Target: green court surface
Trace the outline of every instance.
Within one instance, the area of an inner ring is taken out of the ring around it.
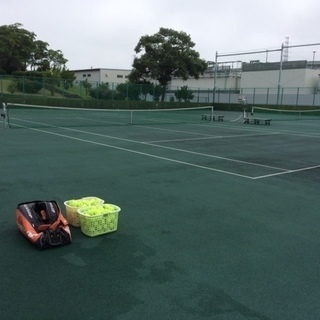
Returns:
[[[39,319],[128,320],[201,319],[234,320],[315,320],[320,318],[320,210],[320,120],[271,121],[271,125],[243,124],[238,113],[225,113],[224,121],[201,121],[200,113],[186,121],[162,121],[130,125],[110,120],[112,116],[101,113],[95,120],[99,125],[93,123],[93,115],[86,117],[84,122],[77,124],[75,115],[57,124],[22,113],[11,111],[11,128],[0,128],[1,154],[1,265],[1,319]],[[79,229],[71,226],[73,241],[71,245],[39,252],[19,233],[15,220],[15,209],[20,202],[36,200],[57,200],[65,216],[64,200],[94,195],[120,207],[118,231],[90,238]]]

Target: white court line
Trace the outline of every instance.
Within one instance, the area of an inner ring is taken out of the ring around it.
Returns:
[[[160,140],[148,141],[143,142],[146,143],[153,143],[172,142],[184,141],[203,140],[217,139],[232,138],[253,137],[260,136],[272,135],[277,134],[281,134],[278,132],[273,132],[269,133],[265,132],[267,133],[256,134],[252,134],[236,135],[215,136],[204,137],[194,138],[175,139]]]
[[[226,128],[230,130],[230,127],[232,130],[239,131],[244,131],[263,132],[269,133],[276,132],[272,129],[265,129],[260,126],[260,128],[254,128],[254,126],[248,126],[238,127],[231,125],[225,125],[219,124],[219,128]],[[304,137],[320,138],[320,134],[314,133],[301,133],[297,131],[282,130],[278,128],[275,129],[277,129],[276,131],[277,133],[282,134],[292,135]],[[189,123],[186,125],[196,126],[200,126],[211,127],[213,126],[202,124],[204,125],[199,124]]]
[[[142,155],[158,159],[176,163],[183,164],[189,166],[207,170],[226,174],[240,177],[248,179],[255,180],[280,175],[309,170],[320,168],[320,165],[309,167],[292,170],[273,167],[247,162],[217,156],[213,156],[184,150],[180,150],[184,152],[188,152],[220,159],[225,160],[239,162],[251,165],[260,166],[284,171],[282,172],[254,177],[217,169],[177,160],[172,159],[164,157],[154,155],[129,149],[106,144],[84,139],[74,137],[70,136],[39,129],[26,127],[21,125],[16,125],[30,130],[37,131],[66,138],[79,141],[93,144],[111,148]],[[104,135],[81,130],[74,129],[68,128],[60,127],[58,128],[62,129],[79,132],[94,135],[132,142],[137,143],[141,143],[136,141],[133,140]],[[169,148],[171,147],[160,146],[154,145],[162,148]],[[148,144],[148,143],[143,143],[141,144]],[[174,149],[178,150],[180,149],[173,148]],[[50,126],[56,128],[58,127]]]
[[[262,167],[270,169],[284,171],[288,171],[289,169],[282,168],[270,166],[239,160],[224,157],[218,156],[202,153],[186,150],[172,147],[154,144],[149,142],[142,142],[124,138],[115,137],[113,136],[96,133],[94,133],[82,130],[69,128],[61,128],[66,130],[84,133],[91,135],[99,136],[108,138],[130,142],[138,144],[141,144],[153,146],[158,148],[167,149],[180,152],[192,154],[221,160],[233,162],[240,163],[248,165]]]
[[[31,130],[49,134],[58,136],[74,140],[92,144],[110,148],[119,150],[132,153],[141,155],[157,159],[175,163],[182,164],[188,166],[206,170],[211,171],[227,174],[229,175],[236,176],[249,179],[253,179],[252,177],[244,175],[226,171],[208,167],[199,165],[192,163],[187,162],[159,156],[130,149],[115,146],[107,144],[79,138],[74,137],[62,134],[52,132],[40,129],[30,128],[23,126],[18,125],[18,126]]]
[[[274,176],[282,175],[292,173],[304,171],[320,168],[320,165],[315,165],[317,166],[314,166],[302,168],[291,170],[289,170],[286,172],[275,173],[261,176],[251,178],[254,180],[265,178],[271,177]]]
[[[207,134],[195,132],[186,131],[180,130],[176,130],[164,128],[160,128],[152,126],[146,126],[136,125],[132,125],[135,127],[146,128],[154,130],[163,131],[179,133],[183,133],[191,135],[206,136],[210,137],[212,136],[211,134]]]

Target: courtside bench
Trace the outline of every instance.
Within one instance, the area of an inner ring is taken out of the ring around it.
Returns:
[[[212,119],[214,121],[223,121],[224,115],[216,115],[206,114],[202,114],[201,117],[202,120],[206,120],[210,121]]]
[[[244,118],[244,119],[243,123],[247,124],[251,123],[256,124],[264,123],[266,125],[270,125],[271,119],[269,118]]]

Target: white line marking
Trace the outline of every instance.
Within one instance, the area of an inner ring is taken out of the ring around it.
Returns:
[[[167,149],[175,151],[187,153],[202,156],[222,160],[234,162],[255,166],[262,167],[270,169],[284,171],[288,171],[289,169],[282,168],[270,166],[239,160],[224,157],[218,156],[202,153],[186,150],[172,147],[154,144],[149,142],[141,142],[129,139],[122,138],[96,133],[94,133],[82,130],[69,128],[62,128],[62,129],[84,133],[91,135],[99,136],[103,137],[112,138],[112,139],[125,141],[139,144],[143,144],[153,146],[159,148]]]
[[[70,139],[102,146],[124,151],[137,154],[143,155],[149,157],[167,161],[181,164],[202,169],[226,174],[240,177],[248,179],[254,180],[276,176],[286,174],[302,171],[312,170],[313,169],[320,168],[320,165],[303,168],[292,170],[274,167],[232,159],[189,151],[181,149],[173,148],[165,146],[157,145],[153,145],[152,143],[140,142],[128,139],[105,135],[101,134],[93,133],[86,131],[62,127],[57,127],[49,125],[49,127],[56,128],[85,133],[87,134],[100,136],[120,140],[141,144],[145,144],[162,148],[172,149],[178,151],[200,155],[224,160],[242,163],[251,165],[264,167],[284,171],[281,172],[265,175],[254,177],[217,169],[199,165],[187,162],[176,160],[164,157],[154,155],[125,148],[115,146],[107,144],[79,138],[74,137],[62,134],[52,132],[40,129],[32,128],[21,125],[15,125],[21,127],[31,130],[37,131]]]
[[[183,133],[192,135],[207,136],[213,136],[209,134],[206,134],[194,132],[189,131],[175,130],[164,128],[160,128],[152,126],[153,127],[148,126],[134,125],[134,127],[146,128],[154,130],[165,131],[170,132]]]
[[[217,136],[200,137],[196,138],[172,139],[163,140],[147,141],[143,142],[146,143],[154,143],[171,142],[184,141],[203,140],[217,139],[232,138],[252,137],[261,136],[272,135],[277,134],[281,134],[278,132],[273,132],[271,133],[252,134],[236,135]]]
[[[256,166],[261,167],[278,170],[283,171],[288,171],[288,169],[276,167],[260,164],[250,162],[239,160],[229,158],[218,156],[201,153],[187,150],[165,146],[149,143],[143,143],[145,144],[154,146],[162,148],[169,149],[176,151],[188,153],[198,155],[222,160],[227,161],[245,164],[248,165]]]
[[[275,132],[271,129],[265,129],[260,126],[260,128],[254,128],[254,126],[249,126],[251,127],[246,126],[242,127],[233,125],[229,124],[231,125],[219,125],[219,128],[225,128],[230,130],[230,129],[238,131],[246,131],[263,132],[270,133]],[[285,134],[298,136],[320,138],[320,134],[314,133],[300,133],[296,131],[290,131],[282,130],[277,128],[277,132],[280,134]],[[189,123],[186,125],[199,126],[211,127],[213,126],[203,124],[203,125],[192,123],[193,124]]]
[[[259,179],[266,178],[274,176],[282,175],[286,174],[293,173],[297,172],[310,170],[320,168],[320,165],[315,165],[317,166],[313,166],[304,168],[295,169],[293,170],[289,170],[286,172],[275,173],[271,174],[265,175],[251,178],[254,180]]]
[[[253,179],[253,177],[226,171],[208,167],[199,165],[192,163],[182,161],[150,154],[138,151],[106,144],[84,139],[74,137],[62,134],[52,132],[40,129],[24,127],[25,126],[18,126],[31,130],[45,133],[62,137],[74,140],[88,143],[114,149],[128,152],[145,156],[170,162],[181,164],[188,166],[206,170],[222,173],[234,176],[236,176],[249,179]]]

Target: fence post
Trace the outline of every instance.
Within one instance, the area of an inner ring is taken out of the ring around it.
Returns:
[[[23,98],[25,98],[25,77],[23,77]]]
[[[126,97],[128,101],[129,99],[129,84],[127,81],[126,86],[126,90],[127,88],[126,93]]]

